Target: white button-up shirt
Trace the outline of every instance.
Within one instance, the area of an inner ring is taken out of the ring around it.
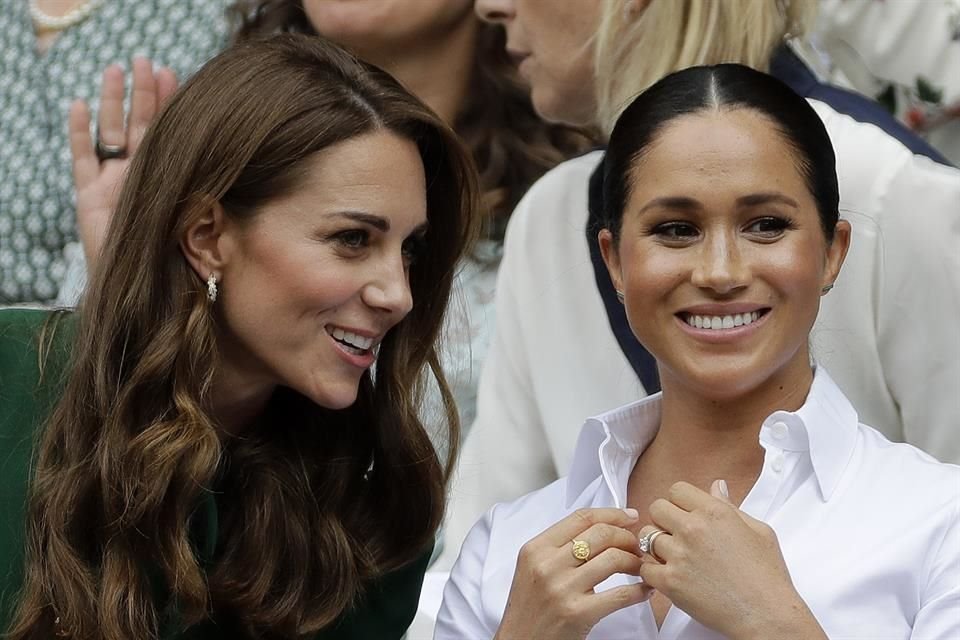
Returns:
[[[793,583],[831,639],[897,640],[959,640],[960,630],[960,467],[940,463],[911,445],[893,444],[872,428],[862,425],[848,400],[820,366],[805,404],[796,412],[776,411],[763,422],[758,439],[766,454],[761,474],[740,509],[770,525],[776,532]],[[496,505],[471,529],[446,587],[436,629],[435,640],[491,639],[502,617],[521,545],[575,510],[584,507],[625,507],[628,478],[639,456],[654,437],[660,422],[659,394],[588,420],[581,431],[569,476],[512,503]],[[705,640],[722,638],[675,606],[668,613],[659,632],[648,602],[624,608],[600,621],[587,637],[594,640],[636,639]],[[600,591],[638,579],[619,573],[596,587]]]

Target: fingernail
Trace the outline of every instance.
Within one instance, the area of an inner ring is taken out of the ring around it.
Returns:
[[[633,519],[639,519],[639,513],[636,509],[630,508],[624,508],[623,510],[625,514],[629,517]]]
[[[722,496],[729,499],[729,491],[727,483],[723,478],[718,481],[718,488]]]

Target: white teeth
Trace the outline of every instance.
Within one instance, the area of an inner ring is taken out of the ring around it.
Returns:
[[[339,328],[334,328],[328,332],[337,340],[346,343],[350,346],[362,351],[368,350],[373,345],[373,338],[364,337],[348,331],[345,331]]]
[[[729,329],[750,324],[756,321],[760,316],[759,312],[754,311],[746,313],[733,315],[717,316],[684,315],[684,319],[687,324],[698,329],[707,329],[714,330]]]

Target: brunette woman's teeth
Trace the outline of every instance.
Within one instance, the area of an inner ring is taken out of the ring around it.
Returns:
[[[762,313],[756,311],[740,314],[717,316],[683,314],[682,318],[690,326],[700,329],[720,330],[725,329],[729,329],[750,324],[758,320]]]
[[[357,335],[351,332],[332,327],[327,330],[336,340],[349,346],[361,351],[366,351],[373,345],[373,339]]]

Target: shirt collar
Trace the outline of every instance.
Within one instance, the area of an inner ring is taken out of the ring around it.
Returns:
[[[823,501],[829,500],[849,463],[855,447],[858,427],[858,413],[822,367],[816,367],[812,386],[804,403],[796,412],[776,411],[765,419],[760,429],[759,442],[766,449],[773,447],[790,451],[808,451]],[[617,506],[625,507],[625,480],[636,460],[655,437],[660,423],[662,394],[658,393],[588,419],[583,426],[575,449],[567,482],[567,497],[568,507],[599,476],[603,476],[614,497]]]

